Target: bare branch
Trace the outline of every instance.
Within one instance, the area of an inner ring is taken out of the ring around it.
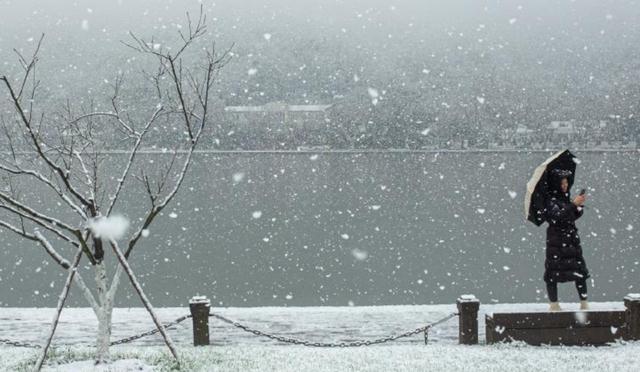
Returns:
[[[63,222],[57,219],[50,217],[39,212],[12,197],[4,192],[0,191],[0,200],[4,201],[29,215],[41,221],[51,224],[55,226],[59,226],[73,233],[77,232],[78,230]]]
[[[173,189],[168,194],[161,202],[151,208],[142,225],[134,234],[129,243],[124,257],[129,257],[134,247],[142,235],[142,232],[152,223],[155,218],[175,196],[180,188],[191,163],[192,156],[199,139],[202,132],[201,130],[197,135],[194,142],[190,147],[186,155],[186,159],[174,185]]]
[[[129,173],[136,156],[138,152],[139,147],[141,144],[144,136],[148,131],[151,126],[159,116],[163,109],[161,105],[159,105],[156,110],[148,121],[145,125],[141,133],[137,134],[137,139],[131,151],[130,152],[128,160],[122,175],[118,180],[115,192],[110,198],[110,202],[106,212],[107,217],[110,214],[114,206],[117,201],[123,185]]]
[[[87,168],[80,152],[76,150],[74,154],[79,161],[86,179],[86,183],[90,191],[90,200],[91,200],[95,203],[96,199],[95,192],[96,183],[92,178]]]
[[[46,252],[56,260],[63,268],[68,269],[72,266],[69,261],[60,256],[46,238],[37,230],[34,235],[34,236],[40,244],[44,247]],[[99,307],[93,295],[84,281],[80,273],[78,273],[74,278],[77,284],[82,291],[85,298],[93,309],[96,314],[99,312]]]
[[[128,133],[132,135],[137,135],[137,133],[123,120],[119,114],[111,112],[94,112],[90,113],[84,114],[72,120],[71,122],[78,122],[83,120],[89,118],[100,116],[110,117],[116,119],[121,126]]]
[[[17,55],[22,66],[25,71],[18,93],[18,98],[20,99],[23,93],[30,74],[35,68],[37,61],[37,55],[40,49],[45,35],[41,33],[41,36],[37,44],[30,61],[29,62],[15,49],[13,49]]]
[[[63,169],[52,161],[46,154],[42,146],[38,137],[32,128],[30,120],[25,115],[24,110],[21,105],[19,100],[6,76],[2,76],[0,78],[5,84],[16,110],[20,117],[38,154],[45,162],[50,167],[56,172],[70,193],[84,205],[91,208],[91,203],[70,184],[69,175],[68,171]]]
[[[55,191],[58,196],[78,214],[83,218],[87,220],[87,217],[83,210],[77,205],[52,182],[48,178],[44,176],[40,173],[33,170],[23,169],[16,164],[11,167],[0,164],[0,169],[12,174],[19,175],[27,175],[35,178],[39,180],[50,188]]]
[[[77,245],[77,243],[70,238],[66,236],[63,232],[35,217],[29,214],[5,204],[0,204],[0,209],[4,209],[19,217],[23,226],[22,230],[25,230],[24,225],[24,218],[40,226],[53,233],[64,240],[73,244]]]
[[[2,220],[0,220],[0,226],[1,226],[25,238],[34,241],[38,241],[38,239],[33,235],[26,232],[24,228],[18,228],[7,222]]]

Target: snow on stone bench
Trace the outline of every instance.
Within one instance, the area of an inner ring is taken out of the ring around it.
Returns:
[[[602,345],[614,342],[619,339],[632,340],[640,340],[640,294],[630,294],[624,297],[624,303],[625,309],[613,310],[602,309],[585,311],[533,312],[486,312],[485,317],[485,335],[487,344],[505,341],[521,341],[533,345]]]
[[[493,313],[492,316],[486,315],[485,319],[486,335],[487,344],[505,341],[521,341],[533,345],[601,345],[613,342],[623,337],[623,332],[626,321],[625,311],[562,311],[558,312]]]

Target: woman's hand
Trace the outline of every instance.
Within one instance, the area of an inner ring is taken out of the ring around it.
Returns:
[[[586,199],[586,196],[584,195],[579,195],[574,198],[573,203],[574,204],[577,206],[583,206]]]

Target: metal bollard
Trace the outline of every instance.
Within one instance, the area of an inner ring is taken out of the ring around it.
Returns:
[[[462,295],[457,301],[457,306],[459,313],[459,344],[465,344],[469,345],[474,344],[478,344],[478,314],[480,303],[478,299],[473,295]]]
[[[209,319],[210,301],[204,296],[195,296],[189,301],[190,307],[190,311],[192,316],[193,332],[193,338],[194,346],[202,346],[210,344],[209,333]]]

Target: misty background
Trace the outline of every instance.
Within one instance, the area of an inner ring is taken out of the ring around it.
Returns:
[[[618,146],[637,147],[640,92],[639,26],[640,6],[637,1],[356,1],[112,1],[58,1],[54,3],[4,0],[0,2],[0,66],[10,76],[18,67],[12,47],[28,54],[43,31],[46,35],[41,57],[40,76],[47,91],[42,97],[53,106],[67,98],[87,104],[89,96],[97,100],[110,94],[115,74],[124,73],[126,87],[134,87],[131,111],[153,106],[141,86],[139,55],[121,43],[130,41],[129,30],[144,38],[153,35],[164,46],[177,39],[176,31],[185,25],[185,11],[196,14],[202,2],[209,19],[209,30],[205,43],[214,42],[221,51],[233,46],[233,59],[220,76],[216,100],[219,115],[205,141],[210,149],[294,149],[311,146],[331,148],[398,148],[529,147],[546,148],[558,143],[550,122],[570,122],[572,139],[581,141],[578,147],[591,148],[614,140]],[[257,106],[275,103],[283,105],[331,105],[321,113],[308,113],[299,129],[287,124],[273,126],[274,120],[250,113],[242,119],[260,123],[249,128],[237,126],[238,115],[225,115],[224,106]]]
[[[637,291],[640,166],[637,149],[638,137],[640,7],[637,1],[259,1],[202,1],[208,17],[208,34],[201,43],[215,42],[220,51],[232,47],[233,58],[220,74],[214,99],[217,114],[211,123],[181,193],[154,226],[131,262],[155,306],[182,306],[195,293],[208,295],[216,306],[361,305],[451,303],[462,293],[473,293],[485,302],[544,301],[544,230],[524,221],[524,186],[534,168],[557,149],[569,147],[580,157],[575,188],[587,187],[590,207],[578,222],[586,260],[594,279],[590,283],[591,299],[618,301],[629,291]],[[0,74],[18,78],[20,67],[12,47],[29,56],[42,33],[46,34],[37,71],[42,87],[36,101],[39,112],[48,112],[53,123],[66,100],[85,110],[109,108],[115,76],[125,74],[122,106],[132,117],[146,118],[155,108],[154,95],[140,71],[156,66],[126,46],[129,31],[168,46],[177,40],[176,31],[185,26],[185,11],[197,14],[200,1],[0,1]],[[0,229],[0,306],[54,306],[65,273],[49,261],[42,250]],[[158,125],[146,148],[148,159],[162,159],[164,150],[183,130],[167,120]],[[120,213],[135,219],[142,197],[134,192],[125,195]],[[56,204],[25,183],[22,187],[38,206],[57,213]],[[140,306],[139,301],[126,285],[117,306]],[[104,150],[118,150],[127,143],[107,133]],[[560,286],[561,300],[573,300],[574,288]],[[1,92],[0,114],[8,115],[12,108]],[[71,305],[86,306],[76,291],[72,291]],[[565,132],[549,126],[551,122],[570,123]],[[489,149],[454,153],[442,149]],[[288,150],[283,152],[244,152],[235,150]],[[496,148],[522,149],[514,152],[490,151]],[[109,161],[124,156],[114,151]]]

